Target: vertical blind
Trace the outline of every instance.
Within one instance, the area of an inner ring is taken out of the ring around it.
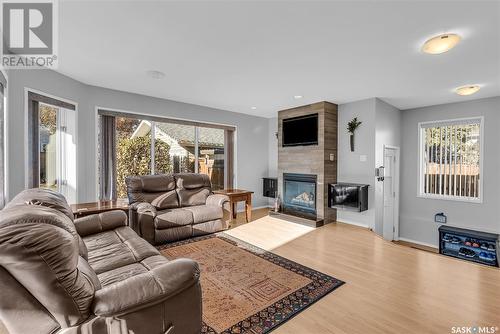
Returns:
[[[471,119],[469,120],[434,124],[422,126],[423,154],[423,169],[421,177],[421,189],[423,194],[476,200],[480,198],[481,137],[481,119]]]

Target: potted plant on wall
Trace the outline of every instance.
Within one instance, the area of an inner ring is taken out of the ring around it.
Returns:
[[[355,130],[363,123],[360,121],[358,121],[357,117],[354,117],[347,125],[348,132],[350,133],[350,148],[352,153],[354,150],[354,136]]]

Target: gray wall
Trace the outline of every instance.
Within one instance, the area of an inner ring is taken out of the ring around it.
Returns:
[[[79,168],[77,173],[78,179],[78,202],[93,201],[97,198],[96,143],[96,106],[145,114],[233,125],[237,127],[236,150],[236,179],[238,187],[254,191],[254,206],[267,205],[267,199],[262,197],[261,178],[268,174],[268,119],[195,105],[86,85],[53,71],[47,70],[18,70],[9,72],[9,117],[8,121],[9,141],[9,154],[8,161],[10,173],[8,177],[9,189],[9,197],[11,198],[25,187],[25,163],[24,142],[25,138],[24,87],[32,88],[59,97],[72,100],[78,103],[77,163]]]
[[[448,217],[448,224],[461,227],[496,232],[500,232],[500,130],[500,97],[495,97],[466,102],[440,105],[403,111],[401,131],[404,135],[402,140],[403,144],[401,154],[402,167],[400,209],[400,237],[437,246],[438,242],[437,224],[433,220],[435,213],[444,212]],[[418,177],[418,133],[417,128],[419,122],[469,117],[484,116],[484,127],[483,188],[483,203],[479,204],[462,202],[419,198],[417,197]]]
[[[374,227],[375,212],[374,191],[374,177],[375,155],[374,145],[375,141],[375,112],[376,98],[371,98],[363,100],[339,105],[338,112],[338,182],[346,182],[361,183],[370,185],[369,190],[369,201],[368,210],[361,213],[345,211],[337,211],[337,219],[340,221],[372,228]],[[349,134],[347,130],[347,123],[355,117],[362,123],[355,132],[355,152],[350,152]],[[359,161],[362,155],[366,156],[366,161]]]

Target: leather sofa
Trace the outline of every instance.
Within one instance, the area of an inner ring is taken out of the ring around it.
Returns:
[[[178,174],[168,174],[126,177],[126,181],[129,203],[129,215],[131,227],[141,236],[150,243],[155,245],[221,231],[228,228],[231,217],[229,199],[226,195],[212,194],[210,178],[206,175],[191,173],[180,173]]]
[[[189,259],[168,260],[127,226],[127,215],[121,211],[111,211],[74,220],[72,212],[63,196],[53,191],[41,189],[29,189],[16,196],[0,213],[0,317],[10,334],[23,333],[94,333],[199,334],[202,326],[201,295],[198,263]]]

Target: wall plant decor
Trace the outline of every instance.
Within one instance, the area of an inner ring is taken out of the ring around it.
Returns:
[[[347,125],[347,129],[350,134],[350,146],[351,152],[354,152],[354,138],[355,130],[363,123],[360,121],[358,121],[357,117],[355,117],[350,121],[349,121]]]

